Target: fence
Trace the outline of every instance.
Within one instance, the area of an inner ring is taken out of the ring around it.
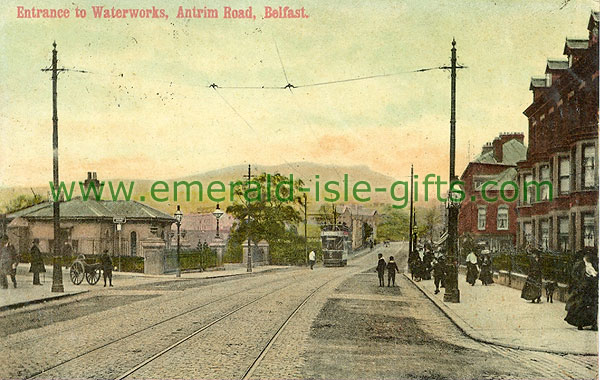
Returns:
[[[217,253],[211,249],[202,249],[200,250],[181,250],[179,256],[179,263],[181,270],[203,270],[217,266]],[[165,249],[165,272],[172,272],[177,270],[177,249]]]
[[[540,255],[541,266],[543,278],[567,284],[570,284],[570,275],[573,264],[573,259],[569,253],[561,253],[545,252]],[[497,270],[504,270],[510,273],[519,273],[527,276],[530,266],[531,256],[521,252],[506,252],[492,255],[493,267]]]

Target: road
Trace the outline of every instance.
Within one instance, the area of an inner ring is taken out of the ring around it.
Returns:
[[[403,276],[397,276],[397,286],[379,288],[374,270],[377,252],[396,256],[398,263],[406,263],[406,246],[397,242],[388,248],[381,247],[352,260],[346,268],[294,268],[236,277],[159,282],[104,289],[64,300],[0,313],[0,378],[113,379],[172,378],[239,378],[387,378],[436,379],[593,378],[597,370],[596,359],[520,351],[475,342],[462,334],[444,314]]]

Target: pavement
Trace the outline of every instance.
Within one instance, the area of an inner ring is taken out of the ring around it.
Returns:
[[[30,265],[21,263],[17,268],[17,288],[13,288],[10,277],[8,277],[9,289],[0,289],[0,311],[14,309],[33,304],[47,302],[88,292],[105,290],[102,277],[96,285],[89,285],[85,280],[79,285],[74,285],[70,280],[68,269],[62,269],[64,292],[51,292],[53,267],[46,264],[46,273],[41,273],[40,278],[42,285],[33,286],[32,274],[28,272]],[[245,266],[227,265],[225,270],[212,270],[201,272],[184,272],[178,279],[175,274],[157,275],[147,275],[142,273],[124,272],[113,272],[113,283],[114,287],[138,285],[145,283],[165,281],[214,278],[244,275],[248,274]],[[288,267],[274,266],[259,266],[252,269],[254,273],[284,269]]]
[[[589,330],[578,331],[576,327],[570,325],[563,320],[566,315],[565,304],[561,302],[548,303],[544,297],[541,303],[532,303],[520,298],[520,290],[497,284],[484,286],[478,281],[475,286],[467,285],[465,275],[459,274],[460,303],[443,302],[444,288],[440,289],[440,294],[434,294],[435,287],[431,279],[412,283],[429,298],[467,335],[475,340],[505,347],[560,354],[598,355],[598,332]],[[410,280],[410,275],[405,272],[405,276]]]

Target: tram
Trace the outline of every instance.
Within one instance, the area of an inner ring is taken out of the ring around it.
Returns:
[[[351,249],[351,245],[349,228],[345,225],[339,225],[329,224],[322,226],[321,237],[323,256],[323,263],[325,267],[347,266],[348,255]]]

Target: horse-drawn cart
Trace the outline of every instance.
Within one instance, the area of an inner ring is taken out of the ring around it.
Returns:
[[[77,258],[73,263],[70,268],[70,278],[74,285],[78,285],[82,283],[84,276],[89,285],[94,285],[99,281],[102,264],[98,262],[96,257],[92,256],[88,259],[85,255],[81,254]]]

